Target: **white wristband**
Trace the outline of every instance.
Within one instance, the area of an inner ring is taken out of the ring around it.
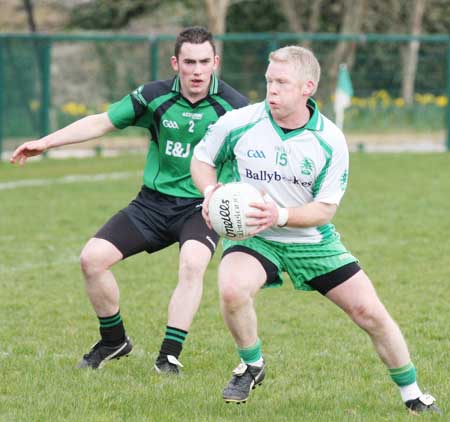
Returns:
[[[211,184],[209,185],[208,185],[204,188],[203,192],[203,196],[206,197],[208,194],[209,193],[215,188],[215,185]]]
[[[286,226],[288,219],[289,215],[288,210],[289,209],[285,208],[278,207],[278,218],[277,225],[278,227],[282,227]]]
[[[265,193],[263,196],[264,201],[267,202],[274,202],[278,210],[278,218],[277,222],[272,226],[276,227],[282,227],[286,226],[288,219],[289,215],[288,210],[287,208],[283,208],[281,207],[277,204],[275,202],[269,194]]]

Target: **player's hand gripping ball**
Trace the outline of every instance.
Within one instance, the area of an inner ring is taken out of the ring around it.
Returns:
[[[246,183],[238,182],[225,184],[214,191],[209,201],[209,215],[212,227],[219,235],[232,240],[241,240],[250,237],[252,231],[255,231],[256,227],[246,225],[250,219],[245,216],[253,208],[248,205],[253,202],[264,202],[262,195],[256,188]]]

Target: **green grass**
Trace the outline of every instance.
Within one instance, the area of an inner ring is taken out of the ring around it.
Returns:
[[[73,183],[0,190],[0,421],[348,421],[400,421],[409,419],[401,404],[399,393],[376,356],[366,335],[354,326],[344,314],[317,293],[296,293],[288,282],[281,288],[261,291],[257,299],[260,333],[268,366],[267,380],[256,390],[246,405],[225,405],[221,399],[221,391],[237,361],[232,339],[225,328],[219,312],[216,276],[219,253],[215,257],[206,275],[204,298],[181,357],[185,370],[181,378],[158,377],[152,370],[166,324],[166,308],[172,289],[176,286],[177,245],[153,255],[141,254],[117,265],[114,271],[121,288],[121,310],[128,332],[136,344],[133,354],[98,371],[75,370],[76,363],[98,336],[97,321],[85,295],[77,259],[83,244],[114,213],[129,202],[139,190],[143,156],[123,156],[119,158],[31,162],[21,169],[2,163],[0,167],[0,183],[25,179],[59,178],[69,174],[81,175],[125,171],[137,174],[122,180]],[[436,396],[448,416],[450,396],[449,258],[450,254],[450,154],[408,154],[396,155],[356,154],[352,156],[349,188],[334,222],[347,247],[358,257],[375,284],[384,303],[401,326],[410,346],[422,388]]]

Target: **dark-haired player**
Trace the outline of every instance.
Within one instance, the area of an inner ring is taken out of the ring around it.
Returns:
[[[204,135],[208,127],[227,111],[247,104],[246,98],[216,77],[214,73],[219,63],[211,33],[201,27],[191,27],[182,31],[176,39],[174,55],[171,59],[172,68],[178,74],[172,79],[152,82],[144,85],[110,106],[108,112],[85,117],[41,139],[24,143],[12,155],[11,162],[23,164],[27,158],[59,146],[82,142],[128,126],[146,127],[152,135],[144,171],[142,189],[134,200],[110,219],[86,244],[81,254],[81,267],[86,283],[86,291],[99,320],[101,338],[80,361],[79,367],[98,368],[107,361],[127,355],[132,351],[132,343],[126,334],[119,308],[119,287],[110,269],[116,263],[132,255],[145,251],[153,253],[178,241],[180,247],[178,283],[169,303],[167,327],[155,368],[157,372],[178,374],[180,365],[178,358],[201,299],[204,273],[216,247],[217,235],[207,227],[201,215],[202,196],[192,182],[189,166],[194,148]],[[163,285],[165,280],[156,280]]]

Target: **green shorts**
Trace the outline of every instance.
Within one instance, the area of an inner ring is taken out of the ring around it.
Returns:
[[[344,246],[341,242],[338,234],[334,238],[318,244],[292,243],[285,243],[267,240],[257,236],[240,241],[236,241],[224,239],[223,244],[224,251],[234,246],[242,246],[253,250],[262,255],[274,264],[278,270],[278,277],[271,283],[264,287],[275,287],[283,285],[283,278],[282,273],[285,272],[290,276],[295,289],[309,291],[316,290],[307,283],[319,276],[320,276],[331,272],[350,263],[358,261]]]

